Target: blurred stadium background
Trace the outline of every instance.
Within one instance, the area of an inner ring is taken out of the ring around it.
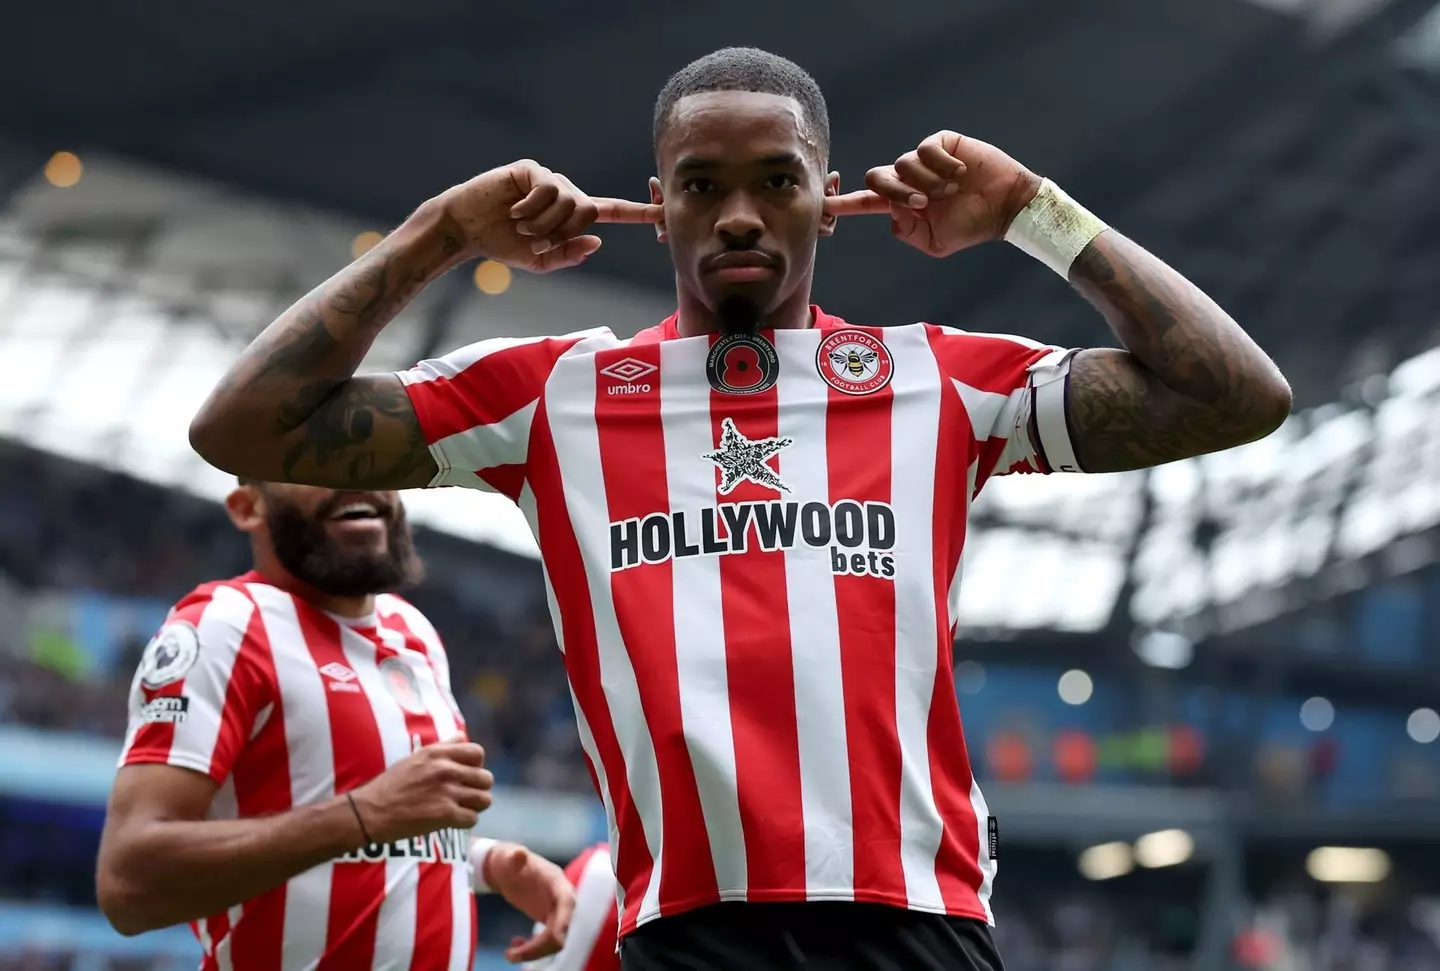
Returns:
[[[183,929],[122,940],[94,910],[93,861],[133,664],[171,601],[198,581],[243,570],[247,552],[215,503],[229,484],[188,450],[187,420],[230,358],[275,314],[437,190],[516,157],[535,156],[598,195],[643,193],[653,96],[669,72],[727,42],[766,46],[809,67],[831,99],[836,166],[850,184],[941,126],[997,142],[1202,283],[1273,352],[1297,390],[1297,414],[1278,435],[1242,451],[1140,474],[995,482],[982,499],[967,554],[958,678],[970,746],[1001,826],[998,935],[1010,971],[1228,968],[1405,971],[1440,968],[1440,355],[1440,9],[1433,0],[936,0],[899,9],[851,0],[733,8],[571,0],[529,5],[313,0],[272,3],[72,0],[0,11],[0,901],[0,969],[110,971],[193,967],[199,948]],[[506,790],[480,827],[563,859],[605,831],[583,767],[529,533],[504,499],[448,491],[409,499],[433,579],[413,597],[449,640],[466,715]],[[1056,281],[1002,246],[939,263],[892,244],[880,225],[854,224],[825,246],[817,299],[859,323],[929,320],[1077,345],[1107,340],[1104,324]],[[666,260],[645,232],[614,231],[586,270],[541,280],[484,264],[447,277],[386,331],[370,363],[388,369],[486,336],[649,326],[673,306]],[[506,941],[520,917],[483,900],[482,947]]]

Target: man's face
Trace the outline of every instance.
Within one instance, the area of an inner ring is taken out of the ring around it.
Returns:
[[[253,487],[261,498],[257,508],[277,559],[294,576],[322,593],[338,596],[358,596],[391,591],[420,581],[424,570],[416,553],[404,507],[396,492],[338,491],[319,487],[268,483]]]
[[[653,201],[664,204],[664,230],[670,246],[680,286],[720,317],[722,330],[753,331],[762,317],[811,280],[817,237],[831,232],[835,220],[823,213],[823,196],[837,192],[838,177],[824,173],[823,150],[810,132],[799,103],[789,97],[726,90],[683,97],[674,108],[658,149],[660,176],[651,183]]]

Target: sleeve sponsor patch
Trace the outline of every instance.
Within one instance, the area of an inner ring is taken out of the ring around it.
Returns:
[[[199,637],[197,629],[187,621],[172,621],[161,628],[145,648],[140,665],[141,683],[147,688],[154,690],[181,680],[197,660],[199,652]]]
[[[162,696],[149,701],[141,707],[139,716],[142,723],[176,723],[184,721],[188,713],[189,699],[183,696]]]

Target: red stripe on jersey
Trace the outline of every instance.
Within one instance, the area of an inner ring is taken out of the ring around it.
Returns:
[[[948,594],[961,558],[967,532],[969,501],[966,478],[976,447],[968,415],[953,384],[942,379],[934,504],[933,578],[938,635],[936,678],[929,715],[928,736],[932,793],[944,826],[936,860],[936,875],[947,912],[984,915],[977,894],[982,882],[978,866],[979,834],[970,797],[973,780],[965,744],[953,674],[955,617],[948,626],[943,621],[949,614]]]
[[[415,919],[415,938],[411,964],[412,971],[423,971],[448,967],[453,933],[453,911],[451,901],[452,868],[449,862],[437,859],[421,861],[418,866],[417,904]],[[407,734],[415,747],[436,744],[440,739],[433,718],[427,713],[413,711],[403,706]],[[422,641],[412,635],[398,617],[390,615],[382,619],[382,625],[405,636],[407,647],[429,658]],[[375,646],[377,666],[399,654],[385,645],[377,633],[366,633]],[[427,840],[434,846],[434,838],[427,836]]]
[[[385,896],[385,867],[361,861],[337,860],[333,865],[326,952],[317,966],[317,971],[345,971],[372,965],[379,910]],[[366,783],[385,771],[386,763],[379,730],[370,701],[364,692],[326,692],[327,708],[334,754],[335,792],[340,795]],[[298,597],[294,599],[301,632],[317,669],[330,663],[350,667],[342,646],[340,624]]]
[[[293,806],[284,706],[277,701],[270,710],[263,724],[236,761],[232,776],[239,818],[261,817],[285,811]],[[232,930],[231,954],[233,967],[250,971],[278,971],[282,967],[286,900],[286,884],[280,885],[246,902],[241,917]],[[252,616],[247,640],[256,645],[255,662],[272,684],[276,683],[275,658],[261,610],[257,607]]]
[[[785,553],[766,552],[753,542],[742,552],[719,557],[727,684],[734,746],[740,820],[745,843],[747,881],[754,887],[805,887],[805,848],[798,727],[785,560]],[[710,391],[710,412],[714,447],[719,446],[727,417],[744,437],[755,441],[779,435],[779,392],[774,388],[747,397]],[[771,488],[743,480],[726,495],[719,492],[724,473],[715,468],[715,503],[768,502],[790,498]],[[784,477],[785,451],[766,463]]]
[[[543,397],[534,416],[529,472],[537,502],[537,539],[546,573],[560,609],[558,623],[564,646],[564,661],[577,704],[590,730],[603,768],[616,827],[624,835],[613,848],[617,878],[626,893],[625,923],[633,928],[653,867],[642,820],[629,790],[625,763],[601,680],[596,629],[585,566],[564,499],[564,485],[554,444],[548,429],[548,415]],[[598,794],[601,788],[594,767],[590,766]]]
[[[496,466],[482,470],[473,470],[478,477],[497,492],[517,502],[524,485],[525,466],[521,464],[509,464]]]
[[[406,389],[429,444],[476,427],[499,422],[535,401],[537,389],[542,388],[555,362],[582,338],[575,337],[526,343],[504,348],[480,357],[453,377],[439,377],[406,385]]]
[[[673,558],[610,573],[610,587],[623,643],[646,643],[647,656],[631,658],[639,699],[655,753],[660,788],[663,838],[659,903],[662,915],[679,905],[717,899],[718,887],[708,834],[682,722],[673,593]],[[654,344],[639,348],[603,352],[594,356],[597,370],[595,417],[610,521],[642,519],[657,510],[670,508],[664,432],[661,419],[660,345]],[[645,379],[653,390],[639,394],[613,396],[607,393],[605,377],[597,372],[626,356],[658,368]],[[698,524],[687,526],[688,540],[696,540]],[[681,542],[678,530],[671,541]]]
[[[208,948],[202,960],[201,971],[215,971],[218,967],[218,960],[215,953],[231,929],[228,911],[205,919],[201,922],[192,922],[190,926],[196,934],[197,938],[201,937],[200,930],[202,923],[205,935],[201,941],[208,940]]]
[[[943,373],[981,391],[1007,395],[1026,384],[1028,367],[1052,352],[1055,348],[1013,339],[1005,336],[980,333],[948,332],[936,325],[925,325],[930,344]]]
[[[900,793],[902,782],[902,758],[896,714],[896,597],[893,583],[861,575],[837,574],[834,580],[852,796],[855,898],[889,903],[906,899],[907,891],[901,855]],[[892,494],[892,430],[893,386],[862,397],[829,389],[826,429],[830,501],[890,502]],[[864,461],[840,461],[836,458],[852,454],[858,446],[870,457]],[[836,535],[832,537],[833,549],[843,556],[852,555]],[[857,328],[882,339],[884,333],[872,328]]]

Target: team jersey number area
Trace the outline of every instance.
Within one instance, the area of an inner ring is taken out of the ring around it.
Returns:
[[[612,572],[694,556],[721,556],[756,549],[771,552],[804,549],[826,551],[833,574],[895,578],[895,515],[889,503],[848,499],[831,502],[790,498],[791,490],[771,461],[793,442],[787,438],[747,438],[729,417],[724,419],[718,448],[699,456],[719,469],[717,496],[729,495],[741,482],[750,482],[782,494],[780,499],[728,502],[688,509],[657,512],[610,523],[610,564]]]

